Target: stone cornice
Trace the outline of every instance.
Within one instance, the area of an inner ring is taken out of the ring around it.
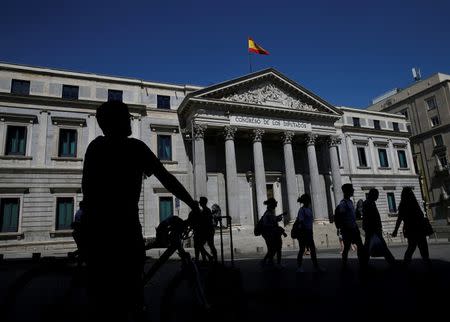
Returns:
[[[406,138],[410,137],[410,133],[408,132],[401,132],[390,130],[379,130],[370,128],[360,127],[346,126],[342,126],[342,131],[345,133],[349,132],[358,133],[369,134],[387,136],[402,137],[406,137]]]
[[[49,110],[48,106],[80,108],[88,110],[95,110],[103,103],[102,101],[80,100],[68,100],[56,97],[43,96],[31,95],[18,95],[7,93],[0,93],[0,102],[6,102],[23,104],[40,105],[45,106],[45,110]],[[127,104],[131,113],[138,113],[142,115],[146,115],[146,106],[137,104]]]

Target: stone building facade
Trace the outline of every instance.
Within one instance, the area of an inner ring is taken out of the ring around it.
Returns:
[[[132,136],[144,141],[195,197],[207,196],[211,204],[217,203],[232,219],[236,237],[235,248],[252,251],[261,241],[253,236],[254,224],[264,211],[262,202],[270,196],[279,200],[277,212],[288,212],[284,226],[293,221],[298,210],[297,197],[305,192],[311,193],[316,222],[315,229],[319,245],[326,245],[336,239],[334,228],[328,219],[341,196],[340,185],[349,181],[355,186],[355,201],[363,197],[372,186],[381,190],[378,205],[385,224],[389,226],[395,217],[402,187],[411,185],[420,199],[419,180],[414,170],[407,129],[408,123],[403,116],[333,106],[274,69],[268,69],[205,88],[187,85],[176,85],[10,64],[0,64],[0,200],[1,208],[0,253],[41,252],[64,252],[73,247],[70,224],[81,199],[81,177],[84,153],[90,141],[102,133],[95,121],[95,108],[108,99],[120,99],[129,105],[132,116]],[[170,193],[152,176],[144,181],[139,207],[143,231],[146,237],[154,236],[156,227],[161,220],[172,214],[185,218],[190,210]]]
[[[404,115],[409,123],[409,128],[412,151],[416,166],[416,170],[420,177],[424,198],[426,202],[426,208],[436,221],[442,220],[449,221],[450,215],[449,209],[450,203],[450,176],[447,145],[450,141],[450,75],[439,73],[415,83],[401,90],[393,92],[369,106],[367,110],[380,111]]]

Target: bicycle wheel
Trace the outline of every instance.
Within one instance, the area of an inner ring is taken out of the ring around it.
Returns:
[[[202,320],[227,321],[237,321],[243,319],[245,312],[245,299],[243,292],[239,271],[237,270],[220,265],[213,265],[206,268],[199,269],[200,282],[199,286],[186,269],[178,272],[170,282],[163,293],[161,305],[161,322],[182,321],[198,321]],[[207,301],[202,300],[202,295]]]
[[[165,289],[161,299],[160,312],[160,316],[161,322],[184,321],[190,322],[191,321],[199,321],[199,319],[205,318],[208,312],[206,308],[198,297],[198,292],[202,292],[203,290],[196,291],[195,288],[197,288],[196,284],[185,270],[182,270],[174,276]]]
[[[16,279],[8,289],[2,307],[3,316],[7,322],[17,322],[21,321],[38,322],[75,321],[82,320],[76,312],[80,312],[80,305],[74,305],[76,283],[79,283],[78,276],[74,277],[74,270],[66,265],[59,263],[54,263],[50,264],[41,264],[28,270]]]

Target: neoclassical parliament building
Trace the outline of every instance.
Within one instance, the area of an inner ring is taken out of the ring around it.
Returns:
[[[277,213],[288,212],[284,225],[288,227],[295,218],[299,207],[297,197],[306,192],[312,196],[317,244],[326,247],[336,239],[336,231],[328,219],[342,196],[340,187],[344,183],[352,183],[355,189],[354,200],[364,199],[370,187],[381,191],[377,205],[386,228],[395,223],[402,187],[412,187],[418,199],[422,200],[418,177],[415,171],[405,116],[400,115],[334,106],[274,69],[267,69],[207,87],[150,82],[141,80],[4,63],[0,65],[0,254],[63,252],[74,247],[70,226],[82,197],[81,180],[84,154],[89,143],[102,133],[95,119],[96,108],[106,100],[120,100],[129,105],[131,115],[132,136],[144,141],[195,198],[207,195],[210,205],[219,204],[223,214],[231,215],[236,249],[255,251],[254,224],[265,211],[263,201],[272,196],[278,200]],[[188,207],[166,190],[155,177],[144,179],[139,207],[144,236],[152,237],[160,221],[173,215],[185,218],[189,211]],[[285,244],[292,245],[292,241],[287,238]]]

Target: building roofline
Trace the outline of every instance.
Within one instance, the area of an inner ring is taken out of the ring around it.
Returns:
[[[167,83],[162,83],[143,80],[133,78],[112,76],[93,73],[83,72],[61,69],[19,64],[0,61],[0,69],[4,69],[16,71],[35,73],[64,77],[70,77],[103,81],[126,83],[130,85],[148,86],[166,89],[173,89],[185,91],[194,91],[202,89],[204,87],[187,84],[183,85]]]
[[[437,72],[424,79],[422,79],[411,84],[407,87],[403,88],[398,92],[379,101],[366,107],[368,109],[378,107],[381,109],[386,109],[381,107],[382,103],[386,102],[388,100],[399,96],[405,93],[405,91],[409,91],[415,87],[418,87],[422,85],[426,82],[430,82],[430,81],[435,79],[436,83],[432,84],[428,84],[428,86],[426,89],[433,87],[441,83],[450,81],[450,75],[445,73]],[[416,93],[408,94],[408,98],[412,97],[425,90],[420,90]],[[406,98],[391,104],[394,105],[406,99]]]
[[[340,109],[345,112],[345,111],[350,112],[354,112],[372,115],[375,115],[389,117],[397,118],[406,120],[406,117],[403,115],[396,114],[385,112],[381,112],[364,109],[353,108],[347,107],[342,107],[344,106],[340,107],[337,107]]]

